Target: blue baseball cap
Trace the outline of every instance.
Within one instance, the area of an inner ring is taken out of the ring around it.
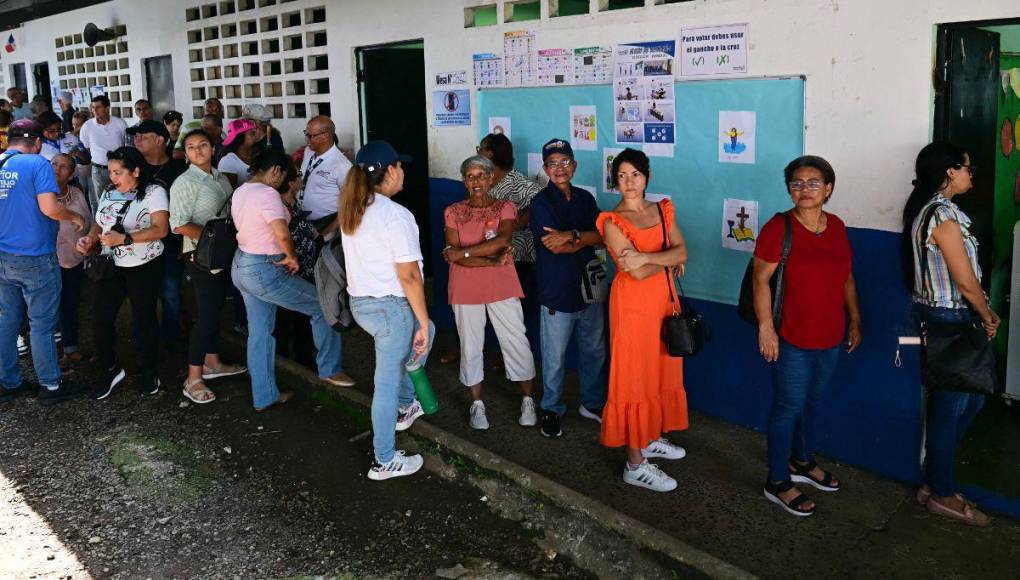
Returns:
[[[381,140],[375,140],[365,144],[358,152],[355,159],[355,163],[360,166],[370,175],[386,167],[399,161],[403,163],[408,163],[412,161],[412,156],[399,154],[388,142]]]
[[[549,141],[542,147],[542,158],[544,163],[552,154],[562,154],[568,156],[572,159],[574,158],[573,150],[569,142],[558,138]]]

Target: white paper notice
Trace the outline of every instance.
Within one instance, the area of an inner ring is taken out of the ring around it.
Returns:
[[[681,76],[740,74],[747,74],[747,24],[699,28],[681,30],[680,62]]]
[[[491,134],[504,134],[507,138],[512,140],[511,133],[511,117],[488,117],[488,132]]]
[[[543,188],[548,184],[548,177],[544,171],[541,153],[528,153],[528,172],[527,177]]]
[[[719,111],[719,161],[725,163],[755,164],[756,116],[755,111]]]
[[[723,203],[722,227],[721,236],[723,247],[746,252],[753,252],[758,232],[758,201],[732,199],[726,198]]]
[[[575,84],[604,84],[612,81],[612,47],[597,47],[574,48],[573,76]]]
[[[582,150],[593,151],[597,150],[596,106],[570,106],[571,130],[571,147],[575,150]]]
[[[539,86],[573,85],[573,51],[566,49],[539,49],[536,63],[537,73],[537,82]]]
[[[503,86],[503,58],[491,53],[481,53],[473,55],[473,63],[474,85],[480,87]]]
[[[467,81],[467,70],[461,70],[459,71],[455,71],[440,73],[436,73],[435,78],[437,87],[456,85],[464,85]]]
[[[504,33],[505,86],[512,87],[534,86],[536,82],[534,43],[535,34],[527,31],[515,31]]]
[[[620,193],[612,185],[612,165],[616,156],[624,150],[620,148],[603,148],[603,190],[605,193],[618,194]]]
[[[614,50],[614,104],[615,142],[619,144],[631,143],[673,144],[675,140],[675,102],[673,68],[676,41],[659,41],[623,44],[617,45]]]

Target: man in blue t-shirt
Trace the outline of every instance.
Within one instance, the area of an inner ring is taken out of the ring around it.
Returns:
[[[532,199],[529,225],[536,241],[536,276],[540,311],[543,391],[541,429],[543,436],[556,437],[562,435],[560,420],[567,409],[561,400],[563,387],[565,355],[571,337],[576,337],[579,353],[578,370],[581,392],[580,416],[600,422],[607,391],[606,320],[604,303],[586,303],[581,292],[584,265],[596,259],[595,248],[604,245],[595,225],[600,210],[590,192],[570,185],[577,165],[568,141],[553,139],[544,145],[542,150],[544,169],[550,179],[549,184]]]
[[[57,327],[61,289],[61,276],[56,254],[57,221],[71,221],[80,232],[85,222],[82,216],[66,208],[57,198],[58,186],[50,163],[38,153],[42,146],[42,127],[32,119],[13,122],[8,131],[8,148],[0,157],[0,403],[10,401],[20,394],[38,389],[39,404],[50,406],[86,393],[87,386],[61,378],[54,335]],[[16,342],[26,305],[31,332],[31,345],[34,367],[39,383],[30,385],[22,381]]]

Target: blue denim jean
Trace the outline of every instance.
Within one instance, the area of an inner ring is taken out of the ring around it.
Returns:
[[[181,287],[184,270],[184,263],[176,252],[164,252],[162,257],[164,264],[163,276],[160,289],[160,298],[162,305],[162,313],[160,327],[160,335],[164,342],[172,343],[180,337],[181,331],[182,297]]]
[[[578,349],[578,371],[581,401],[586,408],[593,410],[604,408],[607,395],[606,317],[604,304],[593,304],[576,313],[555,312],[544,306],[540,306],[540,326],[543,391],[541,407],[544,411],[553,411],[562,416],[567,411],[562,399],[566,352],[571,337],[576,337]]]
[[[925,474],[927,483],[934,494],[941,497],[951,496],[958,491],[953,476],[956,457],[956,450],[966,434],[970,426],[984,404],[985,398],[983,394],[944,390],[939,390],[928,393],[928,401],[926,431],[926,457]],[[980,320],[970,308],[956,309],[920,306],[918,314],[926,320],[949,323],[971,324]]]
[[[374,453],[377,463],[384,464],[392,460],[395,453],[395,429],[399,408],[409,406],[415,399],[414,387],[404,367],[405,362],[413,355],[413,337],[419,325],[406,298],[395,296],[379,297],[351,297],[352,314],[358,325],[374,338],[376,361],[374,376],[374,389],[371,409]],[[429,321],[429,351],[435,334],[435,326]],[[427,351],[422,365],[429,355]]]
[[[325,379],[338,373],[342,370],[341,337],[324,319],[314,285],[299,277],[292,276],[274,262],[281,260],[283,255],[263,255],[251,254],[238,250],[232,264],[232,280],[242,294],[248,319],[247,362],[252,382],[252,391],[255,408],[261,408],[275,403],[279,397],[279,390],[275,380],[275,340],[272,334],[274,328],[277,306],[310,316],[317,351],[318,376]]]
[[[0,386],[6,389],[16,389],[21,387],[22,381],[16,342],[23,322],[23,314],[26,304],[30,330],[30,342],[34,368],[40,385],[47,387],[59,387],[61,377],[58,361],[55,337],[60,311],[61,275],[56,253],[39,256],[23,256],[0,252],[0,374]]]
[[[67,355],[78,351],[80,294],[84,273],[83,265],[79,265],[71,268],[61,268],[62,286],[60,300],[60,326],[62,337],[62,348]]]
[[[834,372],[838,360],[839,346],[828,349],[802,349],[781,340],[778,358],[773,368],[774,394],[768,425],[767,455],[768,467],[768,482],[790,481],[790,460],[805,462],[813,461],[815,423],[817,406]]]

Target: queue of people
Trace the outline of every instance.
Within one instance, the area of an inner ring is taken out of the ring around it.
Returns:
[[[343,369],[340,334],[327,323],[316,293],[313,267],[318,251],[334,236],[342,243],[353,318],[374,340],[376,354],[372,414],[375,460],[368,477],[379,480],[416,473],[423,460],[395,448],[395,436],[424,414],[402,363],[428,357],[436,331],[427,314],[418,226],[412,213],[390,199],[403,189],[406,158],[381,140],[365,143],[352,164],[336,147],[335,127],[326,116],[309,119],[299,164],[274,143],[276,133],[262,111],[230,122],[222,135],[222,105],[211,98],[204,119],[188,124],[172,111],[156,122],[147,102],[135,104],[141,122],[129,128],[108,113],[109,101],[96,97],[91,120],[44,111],[8,125],[0,208],[0,262],[5,263],[0,321],[0,402],[25,392],[14,345],[26,310],[42,404],[54,404],[84,393],[85,387],[60,375],[55,336],[60,326],[65,356],[78,359],[77,303],[84,271],[96,282],[93,330],[103,376],[92,392],[96,400],[108,397],[128,373],[115,356],[114,318],[125,298],[131,302],[141,394],[158,393],[159,327],[157,301],[163,299],[163,322],[179,328],[180,265],[195,290],[197,311],[188,344],[183,396],[199,405],[217,398],[207,381],[249,372],[255,411],[264,411],[291,399],[275,380],[277,310],[293,311],[311,332],[318,376],[338,388],[355,385]],[[504,135],[488,135],[460,167],[466,198],[444,209],[445,259],[450,268],[449,296],[459,337],[459,380],[469,391],[468,424],[479,431],[491,427],[483,399],[485,323],[495,329],[506,377],[520,388],[519,424],[552,438],[563,436],[565,356],[569,342],[578,344],[579,416],[600,423],[602,445],[625,450],[623,482],[663,493],[679,483],[648,460],[681,460],[688,452],[664,436],[689,427],[682,358],[670,356],[661,337],[662,321],[680,309],[678,281],[690,257],[671,202],[645,199],[653,168],[646,154],[627,148],[614,159],[609,178],[622,197],[611,211],[600,211],[592,195],[571,183],[578,165],[568,140],[552,139],[541,148],[548,185],[541,189],[513,170],[513,146]],[[817,506],[796,484],[836,493],[843,483],[815,460],[816,411],[835,370],[840,348],[853,353],[864,335],[846,225],[823,208],[835,191],[835,170],[820,156],[802,156],[788,164],[783,176],[793,207],[771,218],[761,230],[753,260],[753,289],[759,352],[773,367],[774,396],[769,417],[765,497],[792,515],[811,516]],[[915,188],[904,210],[904,254],[919,321],[982,325],[990,340],[1000,324],[981,288],[976,246],[968,218],[951,199],[970,190],[972,170],[967,153],[945,142],[927,146],[917,158]],[[982,395],[942,387],[929,397],[926,479],[916,498],[933,513],[984,526],[989,519],[955,487],[952,474],[955,450],[982,405]],[[237,248],[230,269],[206,270],[192,259],[205,224],[229,216],[236,228]],[[247,367],[220,359],[218,323],[222,309],[234,291],[243,299],[247,324]],[[528,303],[535,305],[540,332],[542,396],[536,403],[536,363],[527,330]],[[91,201],[79,178],[81,165],[90,165]],[[601,250],[615,263],[616,275],[609,286]],[[773,279],[781,268],[784,292],[773,296]]]

